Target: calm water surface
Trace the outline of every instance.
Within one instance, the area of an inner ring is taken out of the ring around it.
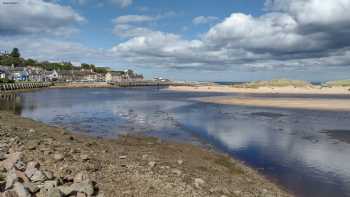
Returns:
[[[228,153],[258,170],[266,176],[277,182],[298,196],[307,197],[350,197],[350,112],[333,112],[310,110],[275,109],[211,104],[206,104],[196,101],[197,97],[218,96],[225,96],[225,94],[213,93],[182,93],[148,88],[146,89],[52,89],[18,94],[15,99],[0,102],[0,109],[13,110],[20,115],[44,122],[49,124],[63,127],[75,132],[87,133],[94,136],[108,137],[112,138],[123,133],[134,133],[139,132],[167,139],[194,143],[205,142],[224,152]],[[316,96],[294,95],[293,97],[315,98]],[[341,95],[338,99],[350,99]],[[333,98],[330,96],[320,96],[326,98]],[[269,97],[272,95],[265,95],[262,97]]]

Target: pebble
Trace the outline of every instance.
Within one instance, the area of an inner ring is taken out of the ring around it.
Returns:
[[[17,193],[18,197],[31,197],[30,193],[27,191],[22,183],[16,182],[14,185],[14,191]]]
[[[64,155],[60,153],[56,153],[55,155],[54,153],[54,157],[55,161],[62,161],[64,159]]]
[[[152,168],[154,168],[156,166],[156,162],[152,161],[147,164]]]
[[[205,181],[203,179],[199,178],[195,178],[194,180],[194,184],[197,189],[203,188],[202,187],[205,183]]]
[[[90,180],[89,177],[88,173],[86,171],[82,171],[75,175],[74,179],[74,183],[81,183],[85,181],[89,181]]]
[[[11,189],[16,181],[18,180],[18,177],[17,177],[15,169],[11,169],[11,170],[7,172],[6,179],[6,183],[5,190]]]
[[[89,160],[89,156],[87,154],[83,154],[81,155],[80,156],[81,160],[85,161]]]
[[[180,166],[181,165],[185,162],[182,160],[177,160],[177,162]]]
[[[126,159],[128,157],[124,155],[123,156],[119,156],[119,159]]]

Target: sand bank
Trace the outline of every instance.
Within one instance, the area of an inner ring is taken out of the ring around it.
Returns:
[[[323,87],[319,86],[301,87],[290,87],[292,86],[284,87],[270,87],[248,88],[242,88],[230,86],[218,85],[199,85],[197,86],[170,86],[167,90],[179,91],[202,92],[208,92],[231,93],[240,93],[263,94],[336,94],[340,95],[344,94],[346,95],[350,95],[350,87]]]

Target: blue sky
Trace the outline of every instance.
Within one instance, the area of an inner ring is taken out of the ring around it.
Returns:
[[[116,70],[130,68],[142,73],[148,78],[159,76],[179,80],[224,81],[240,81],[279,78],[302,79],[313,81],[320,81],[350,78],[350,40],[348,36],[350,32],[350,0],[219,0],[179,0],[175,1],[155,0],[0,0],[0,50],[9,50],[14,47],[20,48],[23,56],[52,61],[70,61],[77,65],[85,62],[111,67]]]

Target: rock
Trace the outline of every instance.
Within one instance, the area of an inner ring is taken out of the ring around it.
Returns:
[[[33,162],[29,162],[27,165],[27,169],[26,167],[25,173],[27,177],[31,178],[36,171],[37,171],[40,166],[41,165],[37,162],[31,161]]]
[[[195,178],[194,180],[194,184],[197,189],[198,189],[202,188],[205,183],[205,181],[203,179],[199,178]]]
[[[29,129],[29,131],[27,132],[31,133],[35,133],[35,130],[33,129]]]
[[[11,190],[7,191],[5,191],[3,195],[5,197],[19,197],[17,193],[15,191]]]
[[[156,162],[152,161],[147,164],[152,168],[154,168],[156,166]]]
[[[30,177],[29,177],[32,182],[43,182],[47,180],[47,178],[43,172],[39,170],[36,169],[34,172],[34,174]]]
[[[89,156],[87,154],[83,154],[81,155],[80,156],[81,160],[85,161],[89,160]]]
[[[173,169],[172,172],[173,173],[179,176],[183,173],[181,171],[177,169]]]
[[[80,183],[85,181],[89,181],[90,180],[89,177],[88,173],[86,171],[82,171],[75,175],[74,179],[74,183]]]
[[[26,169],[26,165],[23,161],[19,160],[17,160],[14,165],[16,169],[21,170],[19,171],[24,171]]]
[[[181,165],[185,162],[182,160],[177,160],[177,162],[180,166]]]
[[[63,195],[59,189],[57,188],[53,188],[49,189],[47,193],[47,197],[62,197]]]
[[[64,159],[64,155],[60,153],[56,153],[55,155],[54,153],[54,160],[57,161],[62,161]]]
[[[11,189],[15,183],[16,182],[18,181],[18,178],[16,174],[16,170],[12,168],[10,171],[8,171],[6,178],[6,183],[5,190]]]
[[[40,189],[39,187],[30,182],[27,182],[23,183],[24,186],[29,192],[35,194],[33,193],[37,193]]]
[[[74,183],[70,186],[61,186],[57,188],[66,196],[68,196],[74,193],[83,193],[87,195],[88,196],[92,196],[94,192],[94,188],[92,182],[90,181],[83,181],[85,182],[78,183]]]
[[[49,171],[43,171],[43,172],[47,178],[49,180],[53,180],[54,179],[54,175],[53,172]]]
[[[12,153],[8,155],[7,154],[7,159],[3,161],[2,162],[2,166],[8,171],[12,169],[10,168],[13,168],[16,162],[21,159],[22,153],[20,152],[16,152]]]
[[[0,161],[7,159],[6,158],[5,154],[3,154],[5,153],[0,151]]]
[[[119,159],[126,159],[128,157],[124,155],[123,156],[119,156]]]
[[[16,170],[15,172],[17,177],[21,180],[23,181],[21,182],[29,182],[29,180],[27,176],[26,176],[24,172]]]
[[[92,196],[94,192],[94,188],[92,182],[90,181],[83,181],[85,182],[77,183],[73,183],[71,186],[72,190],[76,192],[79,192],[87,194],[88,196]]]
[[[17,193],[18,197],[31,197],[30,193],[27,191],[22,183],[16,182],[14,185],[14,191]]]
[[[79,192],[79,194],[78,192],[76,197],[87,197],[87,195],[83,193]]]

